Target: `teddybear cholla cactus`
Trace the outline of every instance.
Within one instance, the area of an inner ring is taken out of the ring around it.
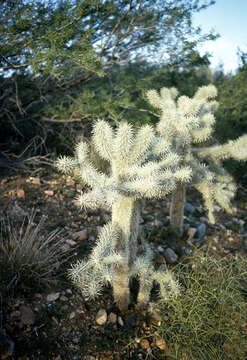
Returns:
[[[231,198],[234,196],[235,186],[232,179],[222,167],[220,160],[231,157],[235,159],[243,160],[247,158],[247,135],[242,136],[238,140],[230,142],[224,145],[220,145],[206,148],[193,148],[193,144],[201,143],[207,140],[212,136],[213,126],[215,122],[214,113],[217,108],[218,104],[214,99],[217,94],[217,89],[212,85],[200,87],[192,99],[185,96],[178,97],[178,91],[174,88],[162,88],[159,95],[156,90],[150,90],[147,94],[148,99],[151,104],[161,110],[161,116],[157,128],[158,133],[171,144],[171,149],[179,155],[179,164],[189,166],[192,170],[192,184],[202,193],[207,211],[208,209],[209,220],[214,224],[214,201],[223,207],[226,211],[231,212],[230,203]],[[183,218],[185,199],[185,184],[179,183],[173,192],[170,213],[170,220],[173,231],[180,237],[183,232]]]
[[[125,310],[129,302],[129,279],[134,276],[139,277],[140,283],[140,289],[138,297],[139,304],[143,304],[148,301],[149,293],[152,286],[153,280],[159,281],[162,297],[167,295],[166,289],[167,285],[176,294],[177,286],[168,272],[163,271],[155,272],[152,266],[152,256],[151,251],[148,247],[138,256],[137,251],[137,242],[140,212],[140,200],[144,198],[162,198],[174,188],[177,180],[188,181],[191,173],[189,168],[178,168],[179,157],[170,151],[168,144],[165,140],[154,135],[153,128],[147,125],[142,127],[134,134],[132,127],[126,123],[121,123],[115,131],[104,120],[99,120],[94,126],[92,139],[95,149],[102,158],[109,161],[111,171],[109,175],[101,173],[88,161],[88,147],[83,141],[77,145],[74,158],[60,158],[56,166],[65,173],[75,173],[93,189],[89,192],[78,197],[79,205],[94,209],[100,207],[110,209],[112,213],[112,221],[105,225],[98,239],[95,247],[87,261],[82,260],[75,264],[70,271],[70,275],[75,284],[79,287],[84,295],[88,297],[93,297],[99,294],[103,286],[110,283],[113,287],[114,299],[121,310]]]

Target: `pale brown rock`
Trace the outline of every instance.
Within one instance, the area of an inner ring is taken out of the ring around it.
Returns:
[[[196,228],[191,228],[193,227],[189,228],[187,233],[189,237],[189,239],[192,239],[194,236],[196,232]]]
[[[168,347],[167,349],[167,345],[165,341],[165,340],[160,337],[158,337],[157,339],[156,337],[155,344],[160,350],[167,351]]]
[[[97,314],[96,317],[96,322],[98,325],[102,325],[106,323],[105,322],[107,321],[107,314],[105,310],[106,309],[100,309]]]
[[[73,234],[72,233],[72,237],[74,240],[78,240],[82,241],[87,239],[88,237],[88,233],[87,229],[83,229],[85,230],[82,230]]]
[[[16,192],[18,198],[20,199],[24,199],[25,198],[25,194],[24,189],[18,189]]]
[[[69,318],[70,320],[74,318],[75,318],[76,315],[74,311],[72,313],[71,311]]]
[[[35,177],[37,178],[32,178],[32,183],[36,185],[40,185],[41,184],[40,179],[39,177]]]
[[[48,295],[47,296],[47,302],[51,302],[57,300],[59,298],[60,294],[59,292],[55,293],[51,293]]]
[[[151,314],[150,321],[152,325],[160,326],[161,325],[161,321],[162,319],[160,315],[155,312]]]
[[[146,350],[150,348],[150,344],[148,340],[146,339],[142,339],[140,342],[140,344],[141,348]]]
[[[44,193],[49,196],[53,196],[54,195],[54,191],[52,190],[45,190]]]
[[[118,323],[120,326],[124,326],[124,324],[123,320],[121,316],[118,316]]]
[[[115,324],[117,321],[117,315],[115,313],[111,312],[108,317],[108,321],[113,324]]]
[[[68,239],[66,240],[66,244],[67,244],[72,247],[76,246],[78,244],[76,242],[70,239]]]
[[[66,185],[71,186],[75,186],[75,181],[73,179],[69,178],[67,178],[66,181]]]
[[[21,317],[21,322],[25,325],[33,325],[35,321],[35,315],[33,311],[30,307],[23,305],[20,307]]]

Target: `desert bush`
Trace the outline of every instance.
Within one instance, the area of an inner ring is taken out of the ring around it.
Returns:
[[[182,284],[180,294],[177,298],[172,298],[167,302],[161,302],[161,313],[168,315],[168,320],[162,322],[161,326],[157,331],[159,335],[167,342],[169,350],[167,355],[169,359],[212,360],[222,359],[227,360],[244,360],[247,356],[247,325],[246,321],[247,311],[246,293],[247,289],[247,258],[228,257],[219,260],[207,255],[198,252],[194,254],[193,258],[189,258],[186,264],[178,264],[175,270]]]

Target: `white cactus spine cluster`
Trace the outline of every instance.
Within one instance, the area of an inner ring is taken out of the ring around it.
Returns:
[[[129,279],[135,275],[140,281],[140,289],[138,297],[139,304],[143,304],[148,301],[150,289],[154,280],[159,281],[161,289],[161,296],[167,296],[169,288],[176,294],[178,289],[171,275],[165,271],[155,272],[151,263],[152,258],[150,249],[142,254],[137,256],[137,241],[140,212],[140,200],[144,198],[162,198],[174,189],[177,181],[189,181],[192,171],[187,167],[178,167],[179,160],[178,156],[170,151],[167,141],[160,137],[155,135],[153,128],[148,125],[141,127],[135,135],[133,129],[128,123],[121,123],[114,131],[105,121],[99,120],[94,124],[92,139],[95,149],[102,158],[109,161],[111,171],[109,175],[101,173],[89,162],[88,147],[83,141],[76,146],[75,158],[62,157],[57,162],[57,168],[67,174],[75,173],[93,189],[89,192],[81,195],[78,199],[81,206],[94,209],[100,207],[110,209],[112,213],[112,219],[110,223],[105,225],[98,239],[96,246],[87,261],[81,260],[70,269],[70,276],[86,297],[93,297],[99,294],[103,286],[110,283],[113,287],[114,299],[122,311],[127,309],[129,302]]]

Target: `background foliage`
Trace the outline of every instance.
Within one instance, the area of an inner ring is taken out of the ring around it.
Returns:
[[[79,134],[87,137],[93,121],[99,117],[113,124],[124,119],[138,127],[142,124],[157,122],[157,116],[146,102],[145,95],[147,89],[175,86],[181,94],[192,96],[198,86],[214,83],[219,89],[219,101],[221,105],[217,112],[216,137],[219,141],[236,138],[246,130],[246,57],[244,53],[239,52],[241,63],[237,75],[226,74],[220,69],[213,72],[209,69],[210,55],[200,56],[196,46],[204,41],[218,37],[214,33],[203,34],[200,28],[194,28],[192,22],[193,14],[213,4],[212,0],[115,0],[35,0],[31,2],[24,0],[10,1],[4,0],[1,5],[0,14],[0,66],[0,124],[1,128],[0,143],[1,158],[0,165],[4,167],[11,154],[29,156],[54,153],[71,153],[71,141],[75,141]]]

